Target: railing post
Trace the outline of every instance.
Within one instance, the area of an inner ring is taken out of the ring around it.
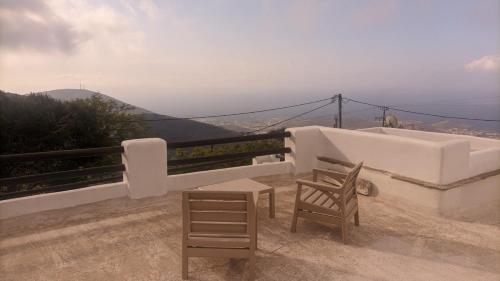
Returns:
[[[123,141],[124,152],[122,155],[122,160],[126,167],[126,172],[124,172],[124,180],[127,184],[129,197],[135,199],[152,196],[157,196],[166,194],[167,190],[167,169],[166,165],[167,153],[165,140],[157,138],[148,138],[144,139],[138,139]]]
[[[291,148],[291,153],[285,154],[285,161],[288,161],[292,163],[294,168],[293,173],[297,174],[309,172],[316,167],[316,157],[320,148],[320,131],[318,127],[314,126],[309,127],[293,128],[286,129],[291,132],[291,136],[285,139],[285,146]]]

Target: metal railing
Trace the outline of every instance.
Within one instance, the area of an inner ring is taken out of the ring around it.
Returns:
[[[0,186],[7,187],[7,192],[0,193],[0,200],[4,200],[43,193],[70,190],[86,187],[91,185],[123,181],[123,176],[121,172],[125,171],[125,167],[122,163],[102,166],[82,168],[62,171],[34,174],[12,177],[0,178]],[[19,162],[82,158],[107,156],[117,154],[121,154],[124,150],[122,146],[82,149],[16,154],[0,155],[0,165],[12,165]],[[23,190],[8,191],[13,188],[19,189],[19,186],[28,185],[28,184],[35,185]],[[73,179],[80,179],[77,182]],[[74,180],[71,182],[66,182],[69,180]]]
[[[0,178],[0,200],[3,200],[51,192],[56,192],[84,188],[92,185],[122,181],[125,167],[122,163],[110,164],[74,169]],[[278,155],[282,158],[284,153],[290,153],[291,149],[279,144],[280,147],[231,153],[226,153],[200,157],[193,157],[178,159],[168,159],[168,169],[169,173],[198,170],[204,168],[213,168],[222,165],[245,165],[252,157],[267,155]],[[91,159],[88,163],[94,164],[92,157],[104,157],[123,153],[125,149],[121,146],[55,151],[15,154],[0,155],[0,165],[7,166],[12,166],[18,163],[28,162],[45,161],[86,158]],[[168,149],[175,149],[226,144],[276,139],[282,142],[286,137],[290,137],[290,132],[273,132],[275,133],[211,139],[181,142],[171,142],[167,144]]]
[[[226,153],[218,155],[205,156],[201,157],[193,157],[178,159],[168,159],[168,173],[177,173],[183,171],[188,171],[199,170],[205,167],[212,168],[222,164],[236,163],[231,166],[238,166],[236,162],[247,161],[257,156],[272,155],[282,155],[286,153],[290,153],[291,149],[287,147],[277,147],[277,148],[231,153]],[[179,142],[173,142],[167,144],[168,149],[173,149],[204,146],[211,146],[223,144],[238,143],[263,140],[269,140],[274,139],[283,141],[287,137],[291,136],[290,132],[276,132],[272,133],[253,135],[210,139],[193,141]]]

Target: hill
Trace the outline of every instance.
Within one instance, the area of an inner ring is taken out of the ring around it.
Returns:
[[[78,99],[84,99],[92,97],[93,95],[97,95],[106,100],[111,100],[115,102],[120,105],[124,105],[130,108],[128,111],[134,114],[153,113],[145,109],[135,106],[129,104],[104,94],[99,93],[84,89],[59,89],[57,90],[53,90],[40,93],[44,94],[57,100],[64,101],[72,101]]]
[[[150,128],[151,136],[165,139],[168,141],[183,141],[203,139],[226,137],[238,135],[238,133],[227,129],[205,123],[192,120],[188,120],[178,119],[180,120],[168,121],[147,122]],[[165,118],[173,118],[170,116],[158,114],[145,109],[124,102],[104,94],[83,89],[59,89],[44,92],[42,93],[55,99],[63,101],[72,101],[72,100],[89,98],[94,95],[98,95],[106,100],[113,100],[119,104],[128,106],[131,113],[141,115],[144,120],[155,120]]]
[[[239,133],[216,126],[192,120],[186,120],[181,119],[177,120],[160,121],[152,122],[148,122],[149,127],[156,137],[162,138],[171,141],[181,141],[196,140],[227,137],[240,135]],[[153,113],[141,114],[145,120],[155,120],[163,118],[170,118],[167,116]]]

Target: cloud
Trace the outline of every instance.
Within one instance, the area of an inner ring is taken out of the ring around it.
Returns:
[[[496,71],[500,70],[500,55],[489,55],[473,61],[465,65],[465,69],[469,71],[483,71],[487,72],[492,71]]]
[[[83,49],[88,53],[90,49],[114,52],[122,52],[137,48],[140,43],[142,34],[138,29],[134,21],[136,17],[128,17],[122,14],[116,9],[108,5],[100,3],[92,3],[86,0],[48,0],[44,1],[30,0],[9,0],[0,2],[0,48],[14,52],[25,49],[44,54],[48,52],[59,52],[65,54],[73,54]],[[142,1],[138,4],[138,9],[152,16],[155,15],[154,3],[147,1]]]
[[[149,19],[154,20],[158,19],[159,15],[160,15],[158,7],[154,1],[152,0],[121,0],[122,5],[132,14],[132,15],[137,16],[139,11],[146,15]]]
[[[65,0],[67,1],[51,0],[50,5],[51,9],[57,14],[72,25],[75,30],[82,34],[88,35],[89,38],[79,46],[83,53],[88,54],[98,54],[104,56],[115,54],[127,53],[131,51],[135,51],[141,48],[143,32],[140,30],[135,17],[124,14],[114,7],[99,2],[97,3],[85,0]]]
[[[53,12],[45,2],[33,0],[24,0],[20,1],[10,0],[0,2],[0,48],[14,49],[23,48],[42,50],[57,50],[66,53],[72,52],[81,41],[86,40],[86,36],[76,31],[71,24]]]
[[[139,2],[139,7],[149,18],[154,19],[158,18],[159,12],[158,8],[153,0],[142,0],[140,1]]]

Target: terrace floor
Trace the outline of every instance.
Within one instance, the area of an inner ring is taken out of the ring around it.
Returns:
[[[296,234],[289,233],[295,190],[292,177],[287,176],[275,176],[257,179],[262,182],[275,186],[277,195],[276,218],[269,220],[266,206],[267,200],[260,200],[259,217],[259,234],[257,258],[257,279],[262,280],[489,280],[500,280],[500,213],[478,222],[467,222],[434,217],[395,207],[375,198],[360,196],[360,212],[361,226],[351,232],[350,244],[345,245],[341,242],[339,229],[300,220]],[[171,192],[165,196],[138,200],[117,199],[61,210],[57,210],[0,221],[0,280],[180,280],[181,204],[179,192]],[[189,275],[192,280],[239,280],[246,275],[246,260],[191,258]]]

